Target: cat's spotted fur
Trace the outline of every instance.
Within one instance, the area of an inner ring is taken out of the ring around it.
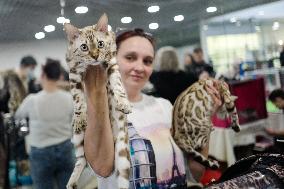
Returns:
[[[106,69],[108,79],[106,88],[107,88],[108,101],[110,112],[110,117],[115,143],[115,165],[118,185],[120,189],[128,189],[129,185],[130,161],[128,143],[127,123],[126,116],[131,110],[125,91],[122,85],[121,78],[115,58],[116,54],[115,34],[112,32],[107,30],[108,22],[105,13],[99,20],[97,24],[93,26],[89,26],[79,29],[69,24],[65,24],[65,28],[69,42],[66,59],[69,66],[70,71],[69,75],[71,92],[73,96],[74,104],[74,113],[72,126],[74,131],[73,138],[73,142],[75,146],[76,158],[77,159],[75,167],[67,185],[68,189],[73,189],[77,187],[77,182],[86,164],[86,160],[84,155],[83,142],[85,129],[87,125],[86,121],[86,105],[82,82],[87,66],[95,66],[101,63]]]
[[[188,88],[180,94],[175,102],[173,112],[173,117],[172,128],[171,133],[177,145],[186,153],[192,155],[195,160],[208,167],[213,168],[218,168],[219,166],[217,162],[213,162],[209,160],[202,155],[198,151],[204,148],[208,144],[211,131],[212,131],[212,125],[211,118],[213,111],[213,107],[214,103],[212,98],[210,94],[206,91],[206,85],[213,85],[213,80],[209,79],[205,80],[201,80],[195,83]],[[226,83],[220,80],[217,90],[221,97],[223,104],[220,110],[221,113],[228,112],[231,118],[232,123],[231,126],[233,130],[237,132],[240,131],[238,120],[238,117],[234,103],[235,97],[231,96],[231,95]]]

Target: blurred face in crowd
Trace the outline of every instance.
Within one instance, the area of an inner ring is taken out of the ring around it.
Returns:
[[[185,66],[193,64],[192,63],[192,59],[190,55],[186,54],[184,58],[184,64]]]
[[[283,99],[280,97],[276,97],[275,101],[273,101],[273,102],[277,108],[282,109],[284,109],[284,99]]]
[[[196,63],[197,62],[198,63],[203,61],[203,52],[201,51],[197,51],[199,52],[194,52],[193,55],[193,57]]]
[[[134,36],[122,41],[118,49],[117,55],[117,59],[123,83],[127,91],[130,90],[137,90],[139,93],[143,88],[145,84],[149,79],[150,75],[152,74],[153,68],[154,50],[153,46],[149,41],[149,40],[143,37],[139,36]]]

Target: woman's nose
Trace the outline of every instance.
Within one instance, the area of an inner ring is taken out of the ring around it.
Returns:
[[[135,63],[135,68],[133,68],[137,71],[143,71],[144,69],[144,65],[142,60],[137,60],[136,65]]]

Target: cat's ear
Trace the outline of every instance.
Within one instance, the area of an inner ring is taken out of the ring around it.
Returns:
[[[237,96],[233,96],[232,94],[231,99],[233,101],[234,101],[238,99],[238,97]]]
[[[73,41],[75,39],[79,36],[79,29],[72,25],[68,23],[65,23],[64,25],[64,29],[67,35],[67,37],[69,41]]]
[[[106,33],[108,30],[108,18],[106,14],[104,13],[100,18],[96,25],[96,29],[99,31],[104,32]]]

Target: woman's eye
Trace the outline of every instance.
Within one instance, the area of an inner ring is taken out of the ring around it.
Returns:
[[[152,65],[153,61],[154,60],[145,60],[144,63],[146,65]]]
[[[81,50],[84,51],[88,51],[88,46],[86,44],[82,44],[80,47]]]
[[[133,61],[134,59],[134,57],[132,56],[126,56],[126,59],[130,61]]]
[[[102,41],[98,41],[98,48],[103,48],[104,46],[104,42]]]

